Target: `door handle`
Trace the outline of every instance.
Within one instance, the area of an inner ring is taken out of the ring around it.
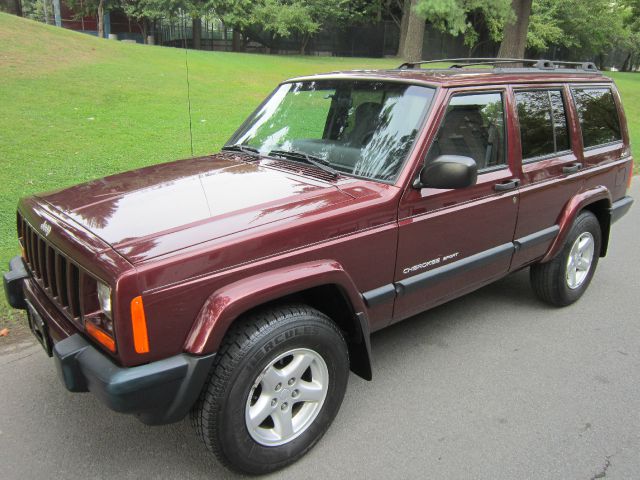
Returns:
[[[582,167],[582,163],[577,162],[564,167],[563,168],[563,173],[566,174],[570,174],[578,172]]]
[[[518,187],[521,180],[513,178],[502,183],[495,184],[494,186],[494,190],[499,192],[501,191],[505,191],[514,189]]]

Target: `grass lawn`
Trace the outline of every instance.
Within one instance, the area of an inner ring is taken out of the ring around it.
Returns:
[[[18,250],[15,234],[15,205],[19,197],[146,165],[190,156],[188,122],[185,50],[137,45],[101,40],[91,36],[52,27],[0,13],[0,186],[0,271]],[[321,57],[287,57],[214,52],[188,51],[188,60],[190,76],[194,151],[196,155],[217,151],[241,122],[280,81],[293,76],[340,69],[363,68],[387,68],[399,64],[398,60]],[[632,137],[640,142],[640,74],[614,74],[624,99]],[[3,294],[0,303],[0,328],[17,317],[7,307]]]

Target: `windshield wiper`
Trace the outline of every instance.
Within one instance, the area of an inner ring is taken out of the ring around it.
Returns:
[[[337,170],[330,166],[330,162],[318,157],[303,152],[287,150],[272,150],[269,154],[269,156],[275,156],[296,161],[301,160],[318,168],[330,174],[335,178],[339,177],[339,173]]]
[[[239,151],[245,153],[256,155],[259,155],[259,150],[256,148],[243,144],[235,144],[231,145],[226,145],[222,147],[222,150],[231,151]]]

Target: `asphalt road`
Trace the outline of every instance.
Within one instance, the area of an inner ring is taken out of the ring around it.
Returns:
[[[366,382],[352,375],[343,407],[326,436],[305,458],[272,478],[334,478],[547,479],[640,478],[640,318],[638,307],[640,288],[640,203],[636,204],[628,215],[615,225],[609,255],[602,260],[588,292],[575,306],[557,310],[539,303],[530,291],[527,272],[518,273],[456,301],[377,333],[373,338],[374,382]],[[56,377],[54,366],[37,345],[22,343],[0,356],[0,477],[4,479],[61,478],[233,478],[196,440],[187,421],[164,427],[146,427],[132,417],[109,412],[90,394],[67,393]],[[632,195],[640,200],[640,178],[635,178]]]

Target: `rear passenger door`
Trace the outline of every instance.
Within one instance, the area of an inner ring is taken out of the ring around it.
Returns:
[[[516,128],[522,168],[518,220],[514,237],[517,249],[514,255],[511,269],[514,270],[534,261],[544,255],[559,231],[557,223],[560,214],[567,201],[581,189],[582,181],[580,173],[585,166],[582,159],[581,146],[575,139],[577,135],[574,119],[574,112],[570,105],[570,91],[565,85],[555,85],[542,88],[535,86],[524,86],[512,89],[514,114],[517,119]]]
[[[424,164],[430,163],[440,155],[459,155],[473,158],[478,166],[478,179],[476,184],[468,188],[447,190],[428,188],[408,188],[401,201],[399,211],[399,233],[395,280],[395,286],[398,292],[394,309],[395,322],[470,291],[508,272],[513,250],[512,243],[517,211],[517,185],[512,168],[507,161],[507,89],[501,86],[493,88],[450,90],[436,121],[439,126],[424,159]]]

